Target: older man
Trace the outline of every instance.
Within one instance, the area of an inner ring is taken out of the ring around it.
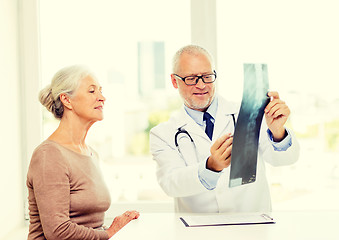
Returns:
[[[239,110],[239,105],[227,101],[215,93],[216,71],[215,73],[212,56],[204,48],[194,45],[189,45],[178,50],[173,59],[173,73],[171,79],[174,88],[178,89],[180,95],[184,102],[183,108],[166,122],[160,124],[152,129],[150,133],[150,144],[152,155],[157,164],[157,178],[160,185],[167,194],[175,198],[175,210],[181,212],[256,212],[260,211],[267,212],[271,211],[271,202],[264,161],[276,166],[291,164],[298,160],[299,146],[292,132],[284,126],[290,113],[288,106],[280,99],[277,92],[269,92],[268,94],[271,98],[265,109],[266,125],[264,121],[260,132],[256,182],[232,188],[228,188],[230,169],[232,144],[233,140],[232,136],[235,128],[235,120]]]

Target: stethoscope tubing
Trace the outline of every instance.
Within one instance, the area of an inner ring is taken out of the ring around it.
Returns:
[[[178,148],[179,147],[178,142],[178,135],[181,134],[186,134],[190,139],[193,144],[194,144],[194,142],[192,138],[188,132],[184,129],[183,130],[180,126],[178,129],[178,130],[175,135],[175,146]]]

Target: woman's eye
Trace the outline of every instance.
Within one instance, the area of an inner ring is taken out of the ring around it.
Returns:
[[[91,93],[92,93],[96,92],[93,90],[88,91]]]

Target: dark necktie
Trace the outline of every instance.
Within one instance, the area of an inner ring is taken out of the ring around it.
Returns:
[[[214,123],[212,121],[213,117],[207,112],[204,112],[203,119],[205,122],[206,120],[206,125],[205,132],[210,139],[211,141],[212,139],[213,131],[214,127]]]

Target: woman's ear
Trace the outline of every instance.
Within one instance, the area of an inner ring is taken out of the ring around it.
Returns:
[[[72,109],[71,100],[69,96],[70,95],[65,94],[67,93],[62,93],[62,95],[61,93],[59,97],[60,99],[60,100],[64,106],[65,107],[69,109]]]

